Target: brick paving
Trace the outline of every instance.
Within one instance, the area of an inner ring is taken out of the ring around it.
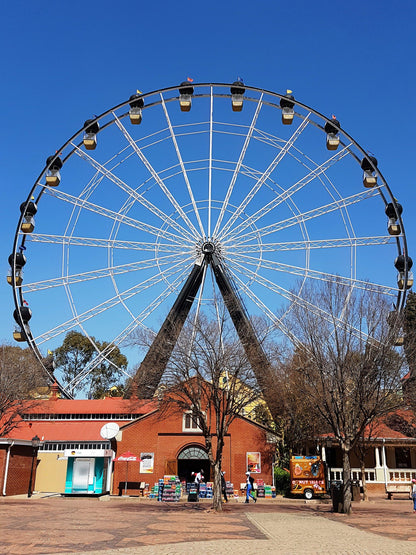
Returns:
[[[291,499],[259,500],[257,505],[231,501],[220,514],[210,510],[210,500],[204,500],[198,503],[162,503],[152,500],[137,498],[105,497],[99,498],[31,497],[18,496],[2,498],[0,502],[0,523],[1,533],[0,553],[20,555],[24,553],[48,555],[56,554],[87,553],[91,555],[128,555],[136,553],[146,555],[195,554],[196,550],[201,554],[243,553],[318,554],[354,554],[371,555],[416,554],[416,518],[409,500],[377,498],[368,502],[353,503],[353,515],[334,514],[330,502],[295,500]]]

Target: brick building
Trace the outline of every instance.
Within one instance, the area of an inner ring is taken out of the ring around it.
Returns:
[[[32,472],[32,480],[35,476],[36,470],[36,463],[31,441],[19,440],[15,440],[4,438],[0,438],[0,481],[1,495],[13,495],[24,494],[28,492],[31,472]]]
[[[178,475],[181,481],[189,481],[193,472],[204,471],[206,481],[212,480],[204,436],[190,416],[190,411],[179,412],[173,404],[171,408],[162,412],[157,409],[121,427],[119,439],[117,443],[117,453],[123,453],[129,451],[143,460],[139,463],[129,463],[127,493],[137,493],[136,488],[141,481],[151,485],[166,474]],[[245,480],[245,473],[249,468],[257,479],[262,479],[267,484],[273,484],[272,469],[275,451],[275,435],[267,428],[244,417],[238,417],[231,423],[225,442],[223,453],[222,469],[226,471],[226,478],[238,489]],[[121,493],[124,489],[126,478],[126,462],[114,462],[113,494]],[[215,436],[213,443],[215,449]]]
[[[102,437],[100,433],[104,424],[111,422],[119,427],[149,412],[156,405],[151,401],[145,401],[111,398],[96,400],[70,400],[58,398],[56,389],[52,389],[51,398],[32,401],[14,429],[5,437],[0,438],[0,490],[2,495],[12,495],[28,493],[32,462],[33,464],[33,489],[40,492],[79,493],[99,494],[111,490],[112,462],[115,452],[115,442]],[[87,470],[88,483],[77,482],[77,467],[81,476]],[[36,435],[40,440],[40,445],[34,454],[31,440]]]

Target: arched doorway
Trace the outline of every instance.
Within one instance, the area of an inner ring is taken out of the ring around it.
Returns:
[[[198,445],[193,445],[185,447],[179,454],[177,462],[178,462],[178,475],[181,481],[185,481],[187,482],[191,481],[191,476],[192,472],[197,472],[202,469],[204,471],[205,481],[210,481],[210,465],[207,453],[205,449]]]

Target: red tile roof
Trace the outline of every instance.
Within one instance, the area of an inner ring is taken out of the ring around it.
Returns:
[[[399,440],[412,440],[416,441],[416,415],[411,409],[407,408],[408,409],[399,409],[377,419],[373,424],[371,428],[368,426],[365,432],[365,438],[370,434],[372,439]],[[330,439],[334,437],[334,433],[326,433],[319,436],[324,439]]]
[[[18,440],[29,440],[36,435],[43,441],[64,442],[97,441],[104,441],[100,434],[101,427],[107,422],[116,422],[120,427],[137,418],[154,410],[157,405],[156,401],[148,400],[110,398],[95,400],[72,400],[52,398],[33,401],[28,402],[26,415],[45,414],[104,415],[100,418],[94,419],[43,420],[33,419],[18,419],[18,425],[3,437]],[[116,415],[133,415],[131,420],[119,420]]]
[[[56,398],[36,400],[28,410],[28,413],[65,414],[128,414],[132,413],[137,414],[145,414],[155,407],[155,402],[151,400],[128,399],[124,399],[120,397],[109,397],[109,398],[93,400],[72,400]]]
[[[415,439],[415,436],[404,433],[406,428],[410,431],[416,432],[416,421],[414,412],[410,409],[399,409],[376,421],[371,432],[371,436],[374,437],[388,439],[407,439],[411,438]]]
[[[106,441],[100,435],[100,431],[105,421],[47,421],[21,422],[19,426],[11,431],[8,435],[9,439],[22,440],[31,440],[36,434],[42,441],[57,442],[102,442]],[[115,421],[121,427],[127,421]]]

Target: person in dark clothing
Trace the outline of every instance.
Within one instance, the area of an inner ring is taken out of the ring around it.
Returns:
[[[226,482],[224,474],[225,476],[225,471],[222,471],[221,474],[221,483],[222,493],[224,497],[224,502],[227,503],[228,501],[226,489]]]
[[[251,497],[254,501],[256,504],[256,498],[252,492],[253,492],[254,488],[254,479],[250,474],[250,472],[246,472],[246,479],[247,477],[246,484],[246,499],[245,503],[249,503],[249,498]]]

